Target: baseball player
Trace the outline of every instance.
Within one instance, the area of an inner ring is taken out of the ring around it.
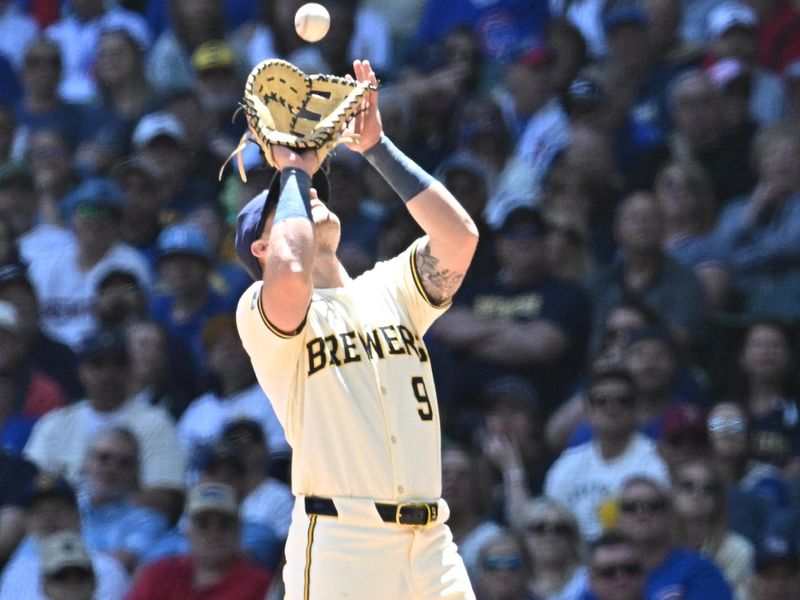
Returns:
[[[349,277],[335,255],[340,236],[340,219],[328,208],[316,152],[297,153],[281,145],[271,148],[280,172],[268,190],[255,198],[238,214],[236,252],[257,281],[241,297],[237,311],[238,330],[259,379],[284,427],[293,450],[292,485],[296,500],[286,547],[284,578],[287,599],[466,599],[475,597],[446,521],[450,512],[441,494],[440,422],[429,356],[422,338],[431,323],[448,307],[472,259],[478,238],[476,226],[452,194],[400,152],[383,133],[375,91],[370,91],[352,127],[360,137],[348,147],[363,154],[401,198],[426,234],[396,258],[379,263],[355,280]],[[367,61],[354,61],[355,77],[378,85]],[[312,190],[312,178],[321,188]]]

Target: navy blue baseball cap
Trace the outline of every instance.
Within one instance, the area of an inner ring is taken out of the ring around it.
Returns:
[[[65,197],[62,206],[63,215],[69,217],[80,207],[90,207],[107,211],[111,214],[118,216],[122,214],[125,200],[122,191],[114,181],[108,178],[93,178],[85,181]]]
[[[213,261],[213,253],[204,233],[198,226],[187,223],[178,223],[168,227],[161,232],[157,241],[158,257],[159,261],[169,256],[178,255],[187,255],[197,257],[209,263]]]
[[[77,499],[75,490],[69,482],[63,477],[59,475],[53,475],[45,472],[41,472],[34,477],[23,489],[20,497],[20,503],[23,507],[30,508],[36,501],[46,498],[63,498],[73,505],[77,506]]]
[[[261,280],[261,268],[256,258],[251,251],[251,244],[258,239],[263,232],[267,217],[273,203],[277,202],[280,192],[280,173],[276,171],[268,189],[263,191],[247,203],[238,214],[235,241],[235,248],[237,256],[244,267],[254,280]],[[312,186],[316,191],[319,199],[327,204],[329,200],[329,187],[327,177],[323,169],[318,169],[312,178]]]
[[[606,33],[610,32],[619,25],[628,24],[643,26],[647,26],[647,14],[638,6],[632,2],[609,9],[603,18],[603,27]]]

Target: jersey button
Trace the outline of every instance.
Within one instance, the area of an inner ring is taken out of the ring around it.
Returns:
[[[380,389],[382,394],[386,395],[387,394],[387,390],[386,388],[382,386]]]
[[[404,487],[402,486],[398,486],[397,490],[401,495],[404,491]]]
[[[393,444],[396,444],[397,442],[397,438],[395,436],[391,436],[390,439]]]

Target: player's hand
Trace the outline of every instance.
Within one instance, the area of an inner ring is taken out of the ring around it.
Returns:
[[[315,150],[298,150],[279,145],[272,145],[272,155],[279,171],[291,167],[299,168],[311,176],[319,169],[320,165],[318,156]]]
[[[360,109],[347,127],[347,131],[359,136],[358,142],[346,144],[350,149],[359,152],[364,152],[378,142],[383,130],[378,105],[378,94],[376,90],[370,90],[365,96]],[[353,65],[356,80],[368,82],[377,88],[378,82],[376,75],[367,60],[354,60]],[[347,78],[352,78],[348,73]]]

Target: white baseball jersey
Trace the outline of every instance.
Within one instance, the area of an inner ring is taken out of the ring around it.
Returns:
[[[314,289],[306,320],[294,336],[278,331],[265,316],[261,306],[261,282],[254,283],[241,297],[237,311],[237,325],[244,346],[250,356],[259,381],[272,403],[293,450],[292,485],[295,495],[369,498],[386,501],[438,499],[441,493],[440,423],[430,362],[422,337],[433,321],[447,308],[434,306],[423,288],[415,264],[416,243],[398,257],[381,263],[341,288]]]

